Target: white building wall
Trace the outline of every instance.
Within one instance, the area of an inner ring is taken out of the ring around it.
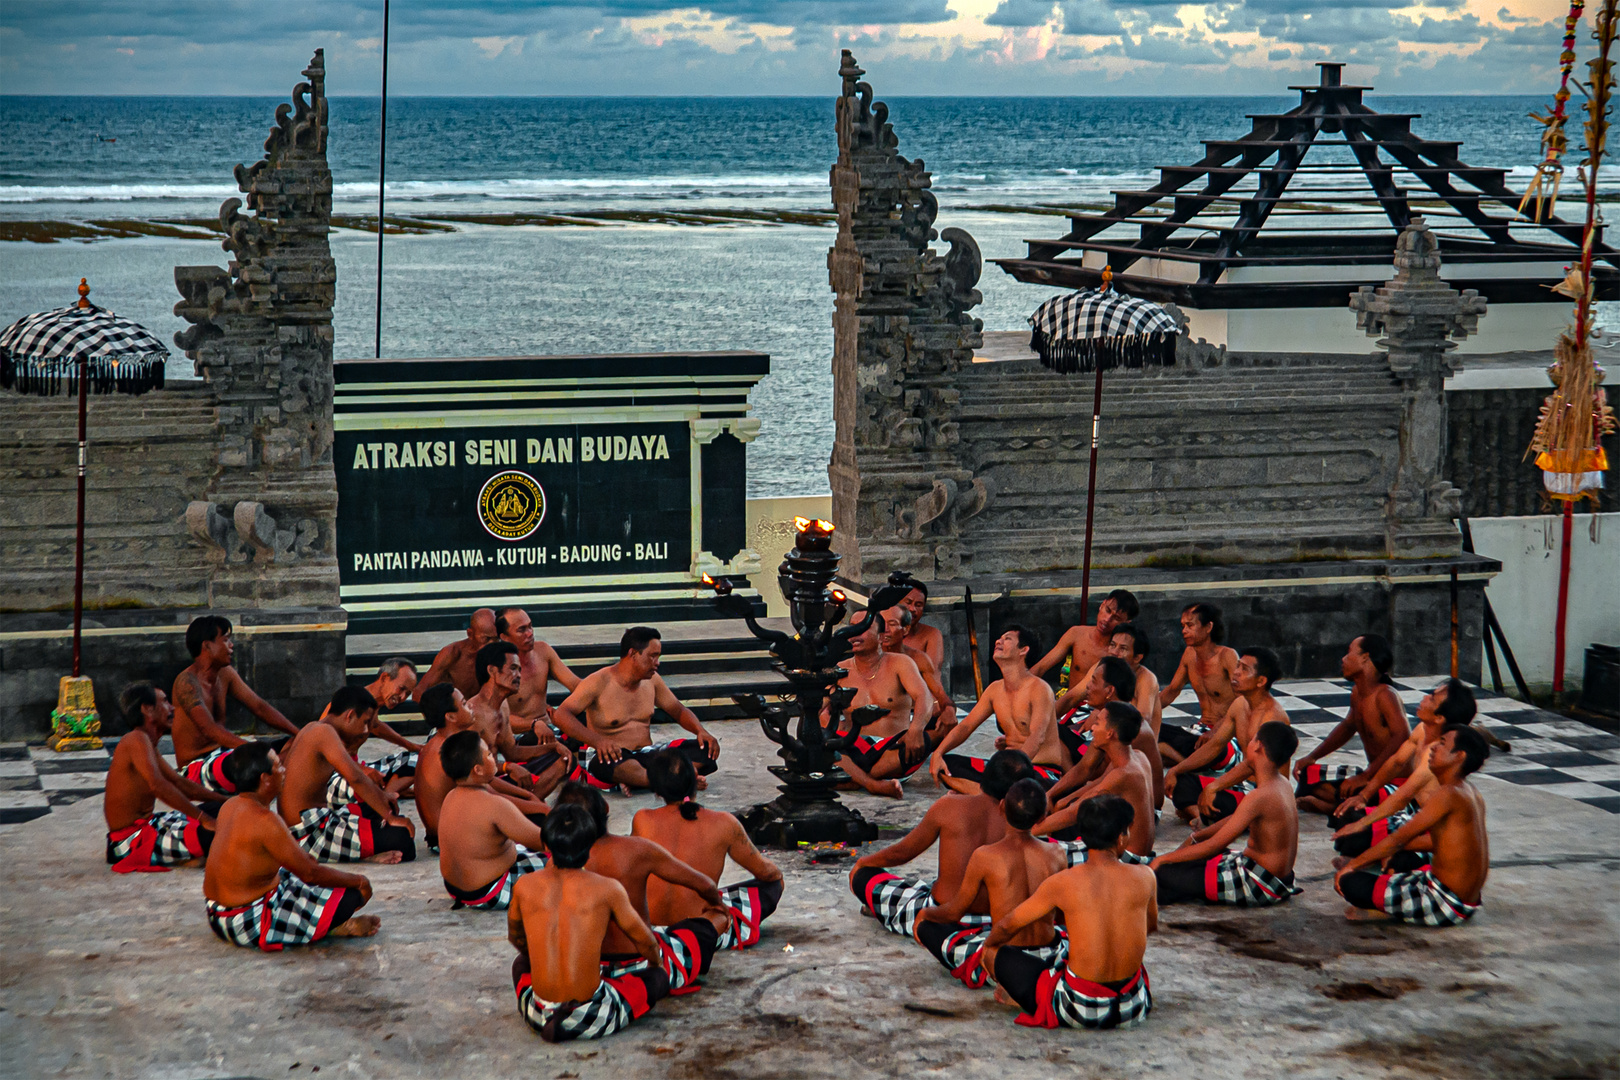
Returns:
[[[1354,313],[1345,308],[1285,308],[1267,309],[1183,310],[1189,319],[1188,332],[1194,340],[1201,338],[1234,352],[1370,353],[1376,351],[1375,340],[1357,327]],[[1459,342],[1454,355],[1462,356],[1521,351],[1544,351],[1551,348],[1559,331],[1571,321],[1568,303],[1499,305],[1491,307],[1480,322],[1478,332]]]

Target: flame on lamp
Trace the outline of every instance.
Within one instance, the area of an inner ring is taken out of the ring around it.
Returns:
[[[834,523],[820,519],[812,519],[796,516],[794,520],[795,529],[800,532],[812,531],[824,534],[831,534],[835,529]]]

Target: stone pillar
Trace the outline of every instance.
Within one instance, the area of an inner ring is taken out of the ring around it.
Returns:
[[[287,104],[278,106],[262,159],[250,168],[238,164],[234,174],[247,202],[233,198],[222,203],[219,219],[228,236],[222,246],[234,256],[227,271],[213,266],[175,268],[175,281],[183,298],[174,312],[193,325],[174,338],[217,395],[217,460],[207,496],[188,507],[187,528],[215,561],[209,603],[218,606],[331,606],[339,601],[334,535],[337,495],[333,462],[333,312],[336,273],[327,238],[331,214],[332,177],[326,161],[327,116],[323,53],[318,49]]]
[[[842,52],[842,92],[836,103],[838,157],[829,174],[839,231],[828,258],[830,284],[836,295],[833,355],[835,444],[829,467],[836,549],[844,558],[842,573],[846,581],[879,582],[896,569],[927,579],[958,577],[970,556],[960,545],[960,523],[983,509],[993,493],[958,461],[960,395],[955,378],[982,342],[982,322],[967,313],[982,299],[975,288],[983,263],[974,238],[960,229],[933,230],[938,207],[924,163],[900,157],[884,103],[876,102],[851,53]],[[951,250],[942,257],[928,246],[933,239],[945,239]]]
[[[1441,475],[1446,451],[1447,427],[1444,380],[1462,367],[1450,354],[1458,341],[1475,331],[1487,303],[1475,290],[1455,291],[1437,276],[1441,263],[1436,237],[1421,217],[1414,217],[1398,238],[1394,259],[1397,274],[1382,287],[1364,286],[1350,298],[1350,308],[1357,313],[1357,325],[1373,336],[1383,335],[1376,344],[1386,352],[1389,369],[1401,385],[1404,396],[1398,464],[1386,505],[1388,555],[1394,559],[1454,555],[1460,552],[1460,534],[1452,522],[1461,513],[1461,493]]]

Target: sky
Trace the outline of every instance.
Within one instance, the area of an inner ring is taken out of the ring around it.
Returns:
[[[719,0],[696,6],[633,0],[392,0],[389,47],[389,95],[824,95],[835,85],[839,49],[851,49],[869,72],[881,67],[884,95],[1195,95],[1279,93],[1288,83],[1315,82],[1315,60],[1346,62],[1345,79],[1388,93],[1551,93],[1566,6],[1554,0],[1436,0],[1406,5],[1375,0],[1239,0],[1202,4],[1162,0]],[[0,94],[283,95],[315,48],[325,48],[329,95],[375,95],[379,89],[383,0],[5,0],[0,5]]]

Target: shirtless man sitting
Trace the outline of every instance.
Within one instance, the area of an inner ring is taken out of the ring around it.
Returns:
[[[230,664],[235,650],[232,623],[223,616],[205,615],[190,622],[184,641],[194,661],[175,678],[171,695],[176,713],[172,733],[177,764],[188,780],[225,797],[235,793],[223,771],[223,760],[229,751],[250,741],[224,728],[229,699],[236,699],[263,723],[294,736],[298,730],[285,716],[254,693]],[[287,741],[283,737],[267,743],[275,750]]]
[[[572,752],[555,738],[549,726],[541,725],[534,730],[535,739],[526,745],[517,743],[510,720],[510,701],[522,689],[521,665],[516,647],[509,642],[498,640],[481,648],[476,657],[478,692],[467,700],[467,705],[483,738],[505,763],[505,778],[542,800],[568,775],[574,764]]]
[[[841,754],[838,762],[853,782],[871,794],[898,798],[902,796],[901,780],[914,775],[939,743],[938,728],[932,726],[933,698],[916,664],[906,655],[880,650],[880,638],[894,612],[876,614],[865,631],[851,639],[852,655],[843,665],[847,672],[837,685],[857,691],[842,718],[844,731],[848,731],[849,713],[871,704],[888,710],[884,716],[864,727],[852,746]],[[829,710],[823,705],[822,725],[829,723]]]
[[[918,914],[928,905],[949,902],[957,896],[971,854],[983,845],[1001,840],[1007,827],[999,804],[1016,781],[1034,776],[1028,757],[1019,750],[999,750],[987,763],[972,794],[947,794],[936,801],[909,834],[885,848],[859,857],[850,873],[850,887],[863,906],[863,912],[875,916],[890,932],[914,938]],[[938,875],[932,882],[919,878],[906,878],[887,872],[887,868],[905,865],[926,852],[938,842]],[[974,897],[962,919],[972,916],[989,917],[988,895]]]
[[[978,916],[964,923],[963,918],[982,891],[988,895],[990,920],[1001,920],[1027,899],[1046,878],[1069,867],[1069,861],[1061,847],[1031,837],[1030,829],[1044,817],[1048,800],[1039,782],[1024,778],[1013,785],[1001,803],[1007,829],[1001,841],[979,847],[969,858],[962,882],[952,901],[927,907],[919,913],[915,937],[947,970],[971,989],[986,986],[987,972],[981,964],[983,944],[990,932],[990,923]],[[1066,936],[1049,915],[1021,930],[1003,948],[1021,948],[1047,967],[1062,961],[1067,949]]]
[[[1179,816],[1197,829],[1230,815],[1254,784],[1254,767],[1246,758],[1232,763],[1224,772],[1209,772],[1220,767],[1220,758],[1230,758],[1228,743],[1247,749],[1260,726],[1270,722],[1291,723],[1287,713],[1273,698],[1270,690],[1281,673],[1280,662],[1274,651],[1260,646],[1243,650],[1231,683],[1238,695],[1207,741],[1166,772],[1166,783]]]
[[[901,605],[881,613],[883,628],[880,634],[880,645],[885,652],[903,655],[909,658],[916,664],[933,701],[933,714],[930,720],[930,726],[938,725],[941,732],[949,730],[957,721],[956,707],[943,685],[939,669],[927,653],[908,644],[906,638],[913,621],[910,611]]]
[[[490,787],[499,768],[491,751],[475,731],[465,730],[446,737],[439,751],[440,764],[455,786],[445,797],[439,814],[440,868],[445,888],[454,901],[453,908],[469,907],[484,910],[507,910],[515,883],[523,875],[546,866],[541,828]]]
[[[1055,812],[1037,826],[1037,834],[1072,842],[1079,838],[1077,824],[1080,804],[1097,795],[1110,794],[1124,799],[1132,806],[1135,816],[1126,844],[1125,855],[1145,862],[1152,857],[1156,831],[1156,813],[1152,800],[1152,780],[1150,764],[1144,753],[1133,746],[1144,727],[1140,713],[1127,702],[1111,700],[1093,712],[1091,752],[1086,756],[1106,762],[1105,771],[1098,777],[1056,803]]]
[[[1161,706],[1173,705],[1184,686],[1190,683],[1199,702],[1200,720],[1189,727],[1162,725],[1160,733],[1160,752],[1165,761],[1175,764],[1209,741],[1210,733],[1224,716],[1237,694],[1230,683],[1239,659],[1234,649],[1220,645],[1224,638],[1224,623],[1219,608],[1206,602],[1185,607],[1181,615],[1181,635],[1186,646],[1172,680],[1160,693]]]
[[[1080,688],[1085,690],[1088,709],[1078,728],[1060,723],[1059,737],[1074,763],[1051,789],[1050,796],[1055,801],[1090,784],[1103,775],[1108,763],[1104,755],[1091,755],[1086,752],[1101,710],[1110,702],[1132,703],[1131,693],[1139,684],[1126,661],[1118,657],[1105,656],[1096,663]],[[1130,746],[1142,754],[1148,764],[1153,800],[1148,806],[1155,821],[1164,790],[1163,771],[1154,732],[1143,722]],[[1080,800],[1064,800],[1071,804]]]
[[[1297,764],[1294,771],[1299,809],[1331,815],[1343,800],[1360,792],[1383,764],[1411,736],[1406,712],[1387,675],[1393,665],[1393,653],[1386,638],[1369,633],[1353,640],[1341,662],[1342,674],[1352,682],[1349,713],[1326,738]],[[1359,735],[1368,763],[1365,770],[1345,765],[1325,767],[1315,763],[1341,747],[1354,735]]]
[[[963,721],[950,731],[930,757],[930,772],[935,782],[959,794],[976,794],[987,766],[984,759],[947,753],[964,741],[993,713],[1001,731],[996,747],[1022,751],[1033,765],[1036,777],[1048,788],[1063,775],[1064,751],[1058,737],[1053,693],[1049,685],[1037,677],[1027,668],[1027,659],[1037,651],[1038,638],[1024,626],[1010,626],[996,639],[991,656],[1001,669],[1002,678],[992,683]]]
[[[274,952],[290,945],[307,945],[326,937],[365,937],[377,933],[379,918],[354,914],[371,899],[372,889],[368,878],[318,864],[294,839],[284,821],[269,809],[282,790],[285,772],[277,754],[263,743],[250,743],[231,752],[224,769],[230,781],[242,793],[227,801],[217,816],[216,836],[206,867],[203,888],[209,925],[221,940],[234,945]]]
[[[647,627],[630,627],[621,638],[619,662],[588,675],[554,711],[554,720],[563,734],[582,748],[582,763],[590,781],[607,790],[616,785],[645,788],[647,782],[644,761],[659,750],[676,748],[691,761],[701,777],[715,772],[720,742],[704,728],[694,713],[677,700],[657,672],[663,647],[658,630]],[[650,732],[653,710],[662,710],[694,737],[654,743]]]
[[[697,775],[689,759],[674,751],[660,751],[646,762],[650,788],[665,804],[662,808],[638,810],[632,821],[632,835],[650,840],[717,883],[725,870],[727,857],[752,875],[750,879],[719,889],[731,921],[717,941],[716,950],[748,948],[759,940],[762,923],[778,906],[785,887],[781,870],[758,851],[735,816],[703,807],[695,801]],[[651,923],[668,926],[704,914],[707,904],[697,892],[655,877],[647,881],[647,904]]]
[[[107,775],[104,798],[104,815],[108,827],[106,859],[115,873],[162,872],[175,866],[194,865],[207,854],[215,834],[215,816],[223,802],[212,793],[180,775],[156,750],[157,742],[171,730],[173,711],[164,692],[143,681],[128,686],[120,697],[120,707],[131,729],[116,744]],[[174,809],[154,814],[158,799]]]
[[[571,781],[563,785],[556,806],[574,805],[584,807],[592,816],[598,835],[585,868],[619,882],[625,889],[633,909],[645,920],[649,921],[648,894],[649,878],[656,877],[697,894],[702,904],[702,914],[666,925],[651,925],[651,932],[661,945],[662,962],[673,995],[697,990],[697,982],[709,969],[722,931],[730,927],[731,916],[713,879],[680,860],[658,844],[643,837],[611,835],[608,826],[609,806],[601,792],[587,784]],[[616,972],[618,964],[636,964],[635,945],[619,930],[609,926],[602,943],[602,958],[607,970]]]
[[[379,719],[381,710],[393,708],[409,698],[417,682],[416,667],[406,658],[394,656],[381,664],[376,678],[364,687],[377,703],[380,714],[373,714],[367,729],[357,737],[346,740],[346,746],[358,762],[361,747],[369,738],[379,738],[403,749],[378,759],[360,762],[367,776],[388,792],[404,797],[412,791],[421,746],[402,736],[389,724]],[[328,804],[339,808],[355,801],[356,794],[339,773],[334,773],[328,789]]]
[[[561,806],[547,818],[542,837],[553,858],[551,866],[522,876],[514,888],[508,919],[508,939],[518,952],[511,969],[519,1012],[526,1023],[549,1043],[604,1037],[622,1030],[669,993],[669,981],[661,964],[661,947],[619,882],[585,869],[598,834],[589,813],[579,806]],[[611,965],[602,958],[602,942],[614,931],[633,946],[637,962]]]
[[[1138,602],[1130,590],[1114,589],[1099,604],[1095,625],[1081,625],[1070,627],[1062,636],[1052,650],[1031,667],[1031,671],[1040,678],[1061,663],[1057,692],[1062,695],[1078,685],[1083,688],[1085,676],[1102,656],[1106,654],[1111,637],[1118,627],[1134,620],[1140,611]],[[1062,716],[1068,710],[1060,710]]]
[[[1145,867],[1125,864],[1119,859],[1135,816],[1130,804],[1114,796],[1102,795],[1083,802],[1078,819],[1080,835],[1090,854],[1087,861],[1045,879],[1032,896],[998,921],[984,944],[982,964],[998,986],[996,1000],[1020,1008],[1019,1025],[1040,1027],[1113,1028],[1132,1026],[1146,1019],[1153,1005],[1144,961],[1147,937],[1158,928],[1154,875]],[[1050,966],[1020,949],[1004,947],[1026,928],[1056,912],[1062,911],[1068,937],[1067,960]]]
[[[443,742],[452,735],[464,731],[474,731],[484,738],[484,732],[472,714],[459,690],[449,683],[440,683],[422,695],[421,706],[425,721],[433,733],[420,754],[415,781],[415,802],[424,826],[424,839],[431,852],[438,854],[439,848],[437,836],[440,811],[445,797],[455,784],[444,771],[439,756]],[[529,791],[497,776],[490,784],[491,789],[509,801],[536,826],[542,825],[548,806]],[[486,745],[495,751],[490,739],[485,738]]]
[[[1353,920],[1392,918],[1415,925],[1442,926],[1464,923],[1478,910],[1490,864],[1483,798],[1465,778],[1477,770],[1490,755],[1483,736],[1469,726],[1452,727],[1430,751],[1428,764],[1437,787],[1417,813],[1394,833],[1346,863],[1335,878],[1335,888],[1350,904],[1345,916]],[[1392,864],[1381,874],[1362,869],[1387,860]],[[1427,847],[1427,858],[1417,852]]]
[[[937,628],[923,623],[922,619],[928,596],[927,584],[907,576],[902,583],[910,586],[910,590],[897,604],[911,616],[904,640],[907,647],[924,653],[937,669],[943,669],[945,664],[943,635]]]
[[[448,681],[469,698],[478,692],[479,685],[475,657],[480,649],[497,639],[495,613],[490,608],[480,608],[472,613],[465,637],[441,648],[432,662],[428,671],[417,684],[412,695],[418,701],[430,687]]]
[[[357,862],[395,863],[415,860],[414,825],[397,813],[397,798],[383,791],[362,770],[345,745],[345,738],[351,739],[366,731],[377,706],[372,696],[363,689],[346,685],[335,692],[322,718],[306,727],[285,746],[282,758],[286,778],[277,804],[281,816],[300,846],[321,862]],[[357,793],[359,801],[339,809],[329,806],[325,795],[333,773],[340,774]]]
[[[1115,628],[1109,639],[1107,655],[1127,662],[1135,679],[1135,692],[1127,699],[1143,714],[1145,726],[1156,744],[1152,752],[1144,751],[1155,764],[1155,796],[1162,802],[1162,766],[1157,748],[1158,737],[1162,719],[1161,688],[1156,675],[1143,664],[1150,651],[1150,642],[1146,634],[1133,623],[1125,623]],[[1066,729],[1063,719],[1080,705],[1088,703],[1090,677],[1098,668],[1095,664],[1084,680],[1071,679],[1069,689],[1058,699],[1057,708],[1061,729]],[[1068,730],[1059,730],[1066,746],[1071,744]]]
[[[1159,904],[1196,901],[1244,906],[1269,906],[1288,900],[1294,893],[1294,868],[1298,845],[1298,815],[1288,778],[1288,763],[1298,745],[1298,737],[1287,723],[1272,720],[1260,726],[1245,752],[1257,783],[1227,819],[1193,832],[1179,849],[1154,859]],[[1249,844],[1241,854],[1231,853],[1226,847],[1247,831]]]
[[[532,621],[527,611],[510,606],[497,613],[495,625],[499,638],[515,646],[519,656],[521,679],[519,690],[509,701],[510,721],[515,735],[527,742],[536,737],[535,726],[537,721],[550,723],[551,711],[547,701],[549,683],[554,680],[570,692],[578,686],[581,680],[560,658],[553,647],[535,636]]]
[[[1418,724],[1402,747],[1389,757],[1358,794],[1344,800],[1331,817],[1342,824],[1335,833],[1336,865],[1347,858],[1359,855],[1404,824],[1428,800],[1435,783],[1428,762],[1429,750],[1452,725],[1470,725],[1477,714],[1477,705],[1471,689],[1459,680],[1451,679],[1438,685],[1421,700],[1417,708]]]

